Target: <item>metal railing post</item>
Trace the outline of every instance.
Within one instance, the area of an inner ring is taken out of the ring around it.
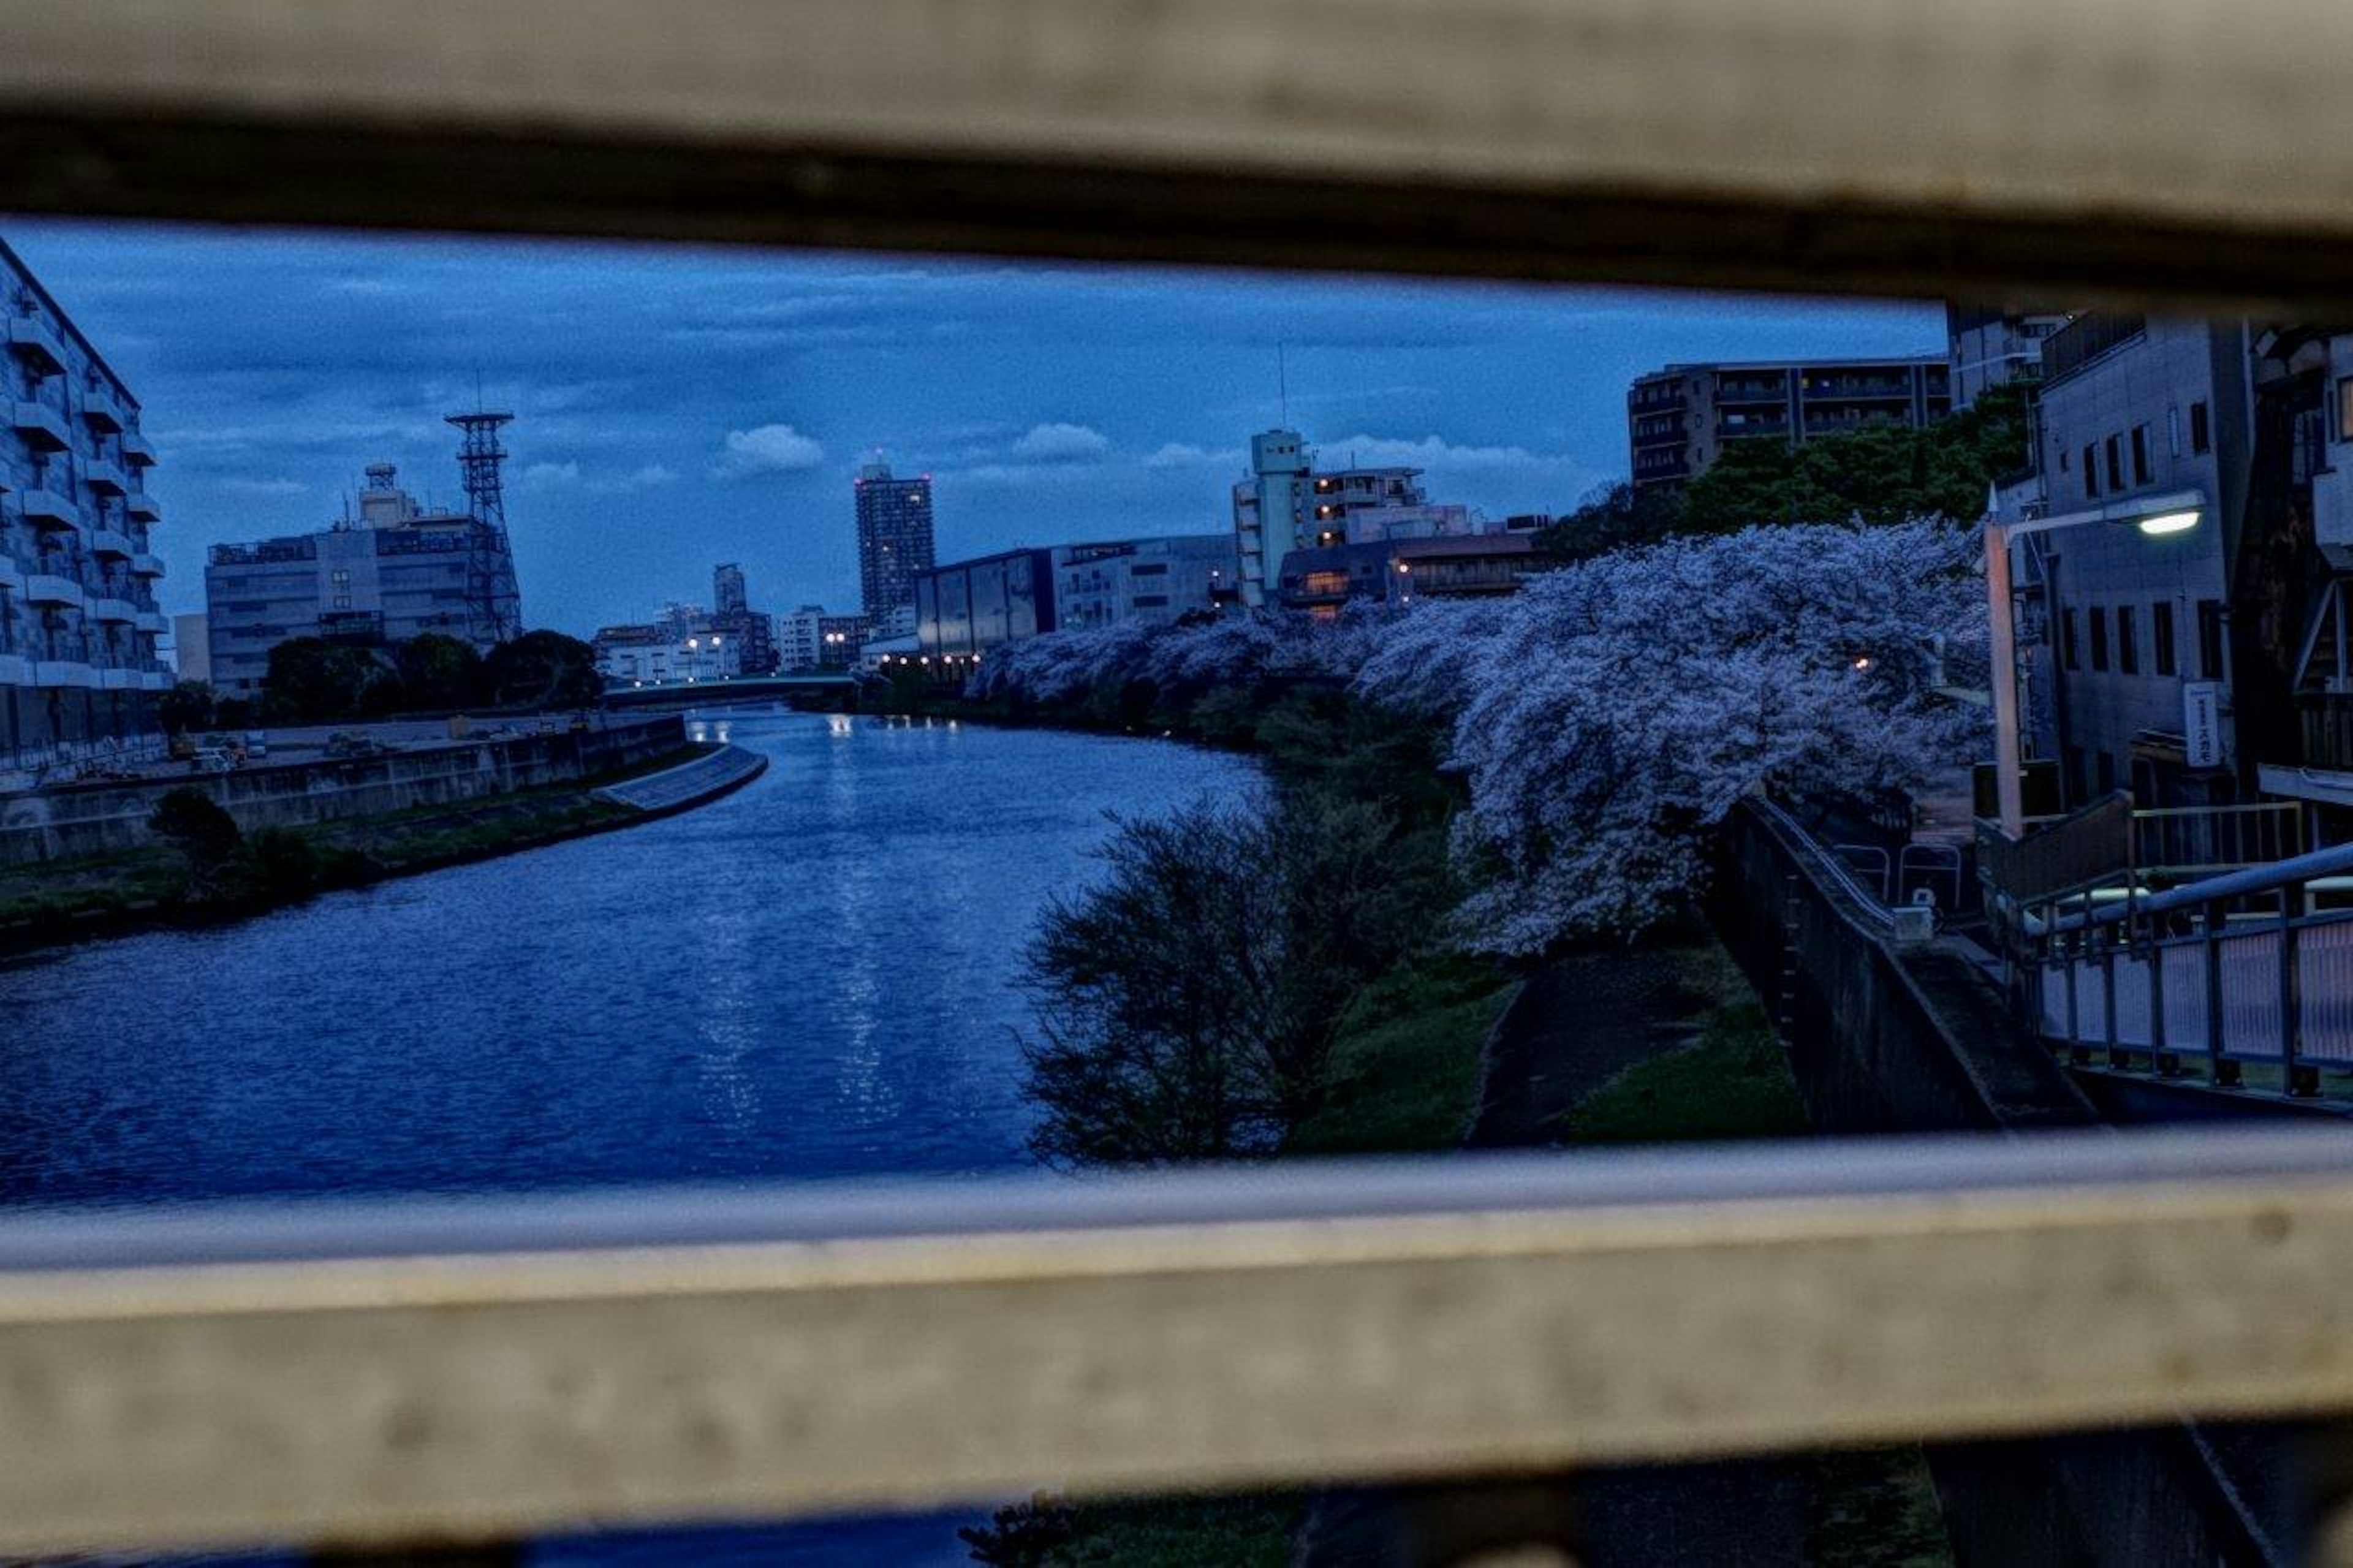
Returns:
[[[2209,1082],[2219,1088],[2239,1088],[2242,1075],[2238,1063],[2227,1056],[2221,936],[2223,927],[2225,906],[2221,900],[2211,900],[2204,906],[2202,922],[2202,954],[2205,976]]]
[[[2116,953],[2120,935],[2115,928],[2105,928],[2100,932],[2099,946],[2104,1016],[2104,1032],[2107,1066],[2114,1070],[2129,1067],[2129,1053],[2123,1047],[2117,1011]]]
[[[2159,1077],[2177,1078],[2180,1076],[2179,1056],[2168,1047],[2165,950],[2159,939],[2160,933],[2153,927],[2145,934],[2149,1004],[2149,1043],[2152,1068]]]
[[[2282,1050],[2284,1086],[2290,1096],[2316,1097],[2319,1089],[2317,1068],[2300,1062],[2303,1041],[2298,933],[2307,898],[2302,882],[2293,882],[2280,889],[2281,922],[2279,950]]]
[[[2088,1060],[2088,1051],[2083,1043],[2080,1020],[2079,973],[2079,953],[2083,940],[2083,934],[2079,932],[2071,937],[2058,941],[2054,945],[2064,964],[2067,999],[2066,1015],[2066,1036],[2071,1061],[2081,1065]]]

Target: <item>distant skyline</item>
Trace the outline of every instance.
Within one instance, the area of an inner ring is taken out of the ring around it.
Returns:
[[[1625,477],[1624,392],[1633,376],[1675,361],[1935,353],[1944,346],[1941,306],[792,252],[249,231],[12,218],[0,230],[138,395],[162,462],[151,480],[166,510],[155,535],[167,613],[200,610],[206,545],[325,527],[371,461],[395,461],[407,489],[458,503],[456,435],[441,420],[481,396],[513,413],[507,499],[528,623],[586,636],[601,623],[644,618],[666,600],[706,603],[715,563],[740,562],[757,608],[855,607],[858,580],[850,479],[878,450],[897,470],[934,476],[939,559],[1088,538],[1223,531],[1250,435],[1281,420],[1278,344],[1287,366],[1290,420],[1330,462],[1409,463],[1428,468],[1432,497],[1495,512],[1567,510],[1595,486]]]

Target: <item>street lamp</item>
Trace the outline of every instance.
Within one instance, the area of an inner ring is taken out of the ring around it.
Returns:
[[[2006,837],[2015,840],[2023,835],[2023,816],[2015,638],[2009,546],[2016,538],[2090,524],[2128,525],[2151,537],[2177,534],[2196,528],[2208,503],[2202,491],[2186,490],[2115,501],[2107,505],[2053,517],[2005,521],[1998,519],[1990,492],[1983,527],[1991,643],[1991,692],[1996,731],[1996,783],[2000,826]]]

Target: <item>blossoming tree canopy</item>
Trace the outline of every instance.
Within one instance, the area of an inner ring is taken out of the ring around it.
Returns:
[[[1760,788],[1859,794],[1918,786],[1938,769],[1968,759],[1983,719],[1935,694],[1947,660],[1982,666],[1987,626],[1972,531],[1936,521],[1892,525],[1762,527],[1611,552],[1532,577],[1512,598],[1417,604],[1408,611],[1356,614],[1329,626],[1285,616],[1234,616],[1173,629],[1128,625],[1029,639],[990,654],[972,684],[973,696],[1050,706],[1109,683],[1187,693],[1297,673],[1348,678],[1364,701],[1451,726],[1449,761],[1468,784],[1454,844],[1473,889],[1460,912],[1463,940],[1489,951],[1525,954],[1573,935],[1640,930],[1671,914],[1704,885],[1710,833],[1745,793]]]

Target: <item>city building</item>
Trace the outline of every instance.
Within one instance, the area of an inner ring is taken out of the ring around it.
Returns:
[[[1279,585],[1279,604],[1322,619],[1335,618],[1345,605],[1357,601],[1407,606],[1424,599],[1501,596],[1517,592],[1536,554],[1533,534],[1523,531],[1315,545],[1287,555]]]
[[[2073,805],[2125,788],[2145,807],[2222,805],[2241,798],[2242,776],[2229,632],[2252,475],[2251,364],[2245,323],[2087,312],[2042,341],[2032,488],[2024,495],[2006,490],[2000,504],[2014,520],[2100,513],[2127,521],[2149,501],[2167,513],[2196,510],[2200,525],[2161,536],[2096,523],[2032,535],[2012,546],[2023,738],[2028,756],[2059,763],[2065,799]]]
[[[741,674],[754,675],[773,674],[781,667],[773,617],[750,606],[744,574],[736,563],[723,563],[713,570],[713,607],[710,622],[712,630],[727,637],[730,645],[737,650]]]
[[[935,565],[933,496],[931,477],[895,478],[886,463],[877,462],[863,467],[854,482],[862,609],[873,626],[882,627],[913,603],[915,575]]]
[[[1420,481],[1423,470],[1404,467],[1320,468],[1298,431],[1274,430],[1252,437],[1250,472],[1234,486],[1231,496],[1239,602],[1249,606],[1263,605],[1274,598],[1268,587],[1282,574],[1282,561],[1293,550],[1397,539],[1468,536],[1491,531],[1491,525],[1466,506],[1431,503]]]
[[[1766,437],[1792,443],[1880,425],[1922,426],[1950,412],[1952,368],[1948,354],[1896,358],[1676,364],[1637,379],[1629,391],[1628,411],[1632,483],[1637,489],[1678,488],[1707,470],[1732,440]]]
[[[593,639],[597,672],[610,685],[617,687],[721,681],[744,674],[742,645],[737,638],[711,627],[711,616],[691,607],[674,606],[655,623],[602,627]]]
[[[1957,411],[1969,406],[1989,389],[2016,382],[2037,383],[2042,375],[2042,342],[2065,326],[2071,318],[2066,312],[2006,308],[1965,307],[1956,303],[1947,305],[1951,408]]]
[[[1060,623],[1056,615],[1054,552],[1047,549],[1019,549],[919,572],[913,579],[917,648],[921,657],[933,659],[977,656],[998,645],[1056,630]]]
[[[208,684],[211,675],[207,616],[198,614],[179,614],[171,618],[176,679]]]
[[[206,575],[208,645],[215,689],[250,696],[262,689],[271,648],[290,639],[313,637],[388,648],[426,632],[450,636],[483,653],[521,632],[520,594],[502,511],[499,468],[506,455],[494,442],[504,415],[451,416],[466,437],[459,458],[470,501],[466,511],[426,507],[399,485],[394,464],[371,464],[358,497],[358,513],[317,532],[210,548]]]
[[[856,663],[868,638],[870,623],[864,615],[839,616],[829,613],[820,605],[807,605],[777,618],[777,667],[784,674],[846,669]]]
[[[142,431],[140,403],[12,249],[0,243],[0,289],[5,296],[5,429],[0,439],[0,777],[26,778],[51,768],[161,748],[154,697],[171,682],[156,651],[166,625],[154,595],[163,570],[149,537],[162,512],[145,482],[157,454]]]
[[[1054,616],[1064,628],[1100,626],[1133,619],[1165,625],[1194,611],[1213,611],[1233,595],[1237,578],[1237,543],[1232,534],[1218,534],[1155,537],[1060,546],[1053,550]]]

